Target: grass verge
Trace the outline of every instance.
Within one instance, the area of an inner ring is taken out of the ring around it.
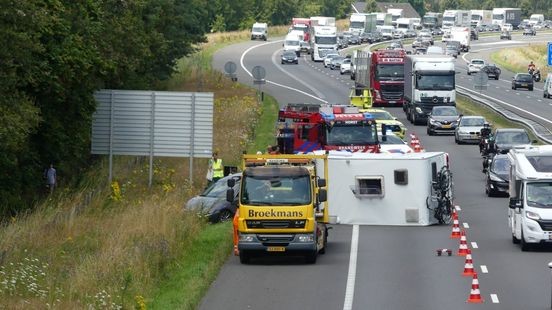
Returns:
[[[523,47],[502,49],[490,55],[491,60],[497,64],[500,67],[514,73],[521,72],[526,72],[528,64],[533,61],[538,68],[540,68],[542,77],[546,77],[550,71],[547,65],[547,61],[546,57],[547,53],[547,45],[540,43],[528,43],[528,45]]]
[[[191,243],[187,250],[175,265],[174,272],[169,275],[167,279],[160,284],[150,304],[151,309],[196,309],[202,297],[208,289],[210,284],[215,278],[226,259],[231,251],[232,245],[231,223],[226,223],[208,226],[195,241]]]
[[[21,215],[0,227],[0,309],[112,309],[129,308],[146,309],[149,305],[159,308],[195,308],[231,251],[231,231],[229,225],[207,225],[204,221],[182,211],[182,204],[204,188],[207,159],[194,159],[192,166],[186,158],[155,158],[153,167],[154,181],[152,188],[148,187],[149,161],[142,157],[116,156],[114,160],[114,182],[107,182],[108,168],[107,159],[98,159],[88,170],[81,172],[87,176],[79,188],[60,188],[30,214]],[[220,73],[211,70],[211,58],[216,49],[241,39],[246,40],[249,32],[226,36],[218,35],[199,52],[179,62],[180,73],[163,88],[182,91],[206,91],[215,93],[214,112],[214,146],[226,165],[238,165],[243,150],[263,148],[273,141],[274,126],[278,105],[273,98],[266,96],[262,106],[257,103],[255,90],[229,80]],[[190,171],[194,178],[188,178]]]
[[[529,134],[531,140],[538,140],[531,130],[520,123],[508,120],[501,115],[490,108],[482,104],[475,102],[469,97],[459,96],[457,102],[457,107],[460,114],[469,115],[480,115],[484,117],[491,124],[493,128],[525,128]]]

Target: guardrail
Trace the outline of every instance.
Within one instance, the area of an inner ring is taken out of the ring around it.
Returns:
[[[516,107],[500,100],[491,97],[468,88],[456,85],[457,93],[483,105],[487,106],[507,119],[524,125],[531,129],[535,135],[541,140],[552,145],[552,132],[546,127],[534,120],[525,117],[503,107],[505,104],[516,110]],[[529,111],[524,113],[530,113]]]

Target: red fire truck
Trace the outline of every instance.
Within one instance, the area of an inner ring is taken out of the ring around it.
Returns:
[[[404,50],[377,50],[371,53],[370,74],[372,97],[372,106],[377,107],[382,107],[395,106],[402,107],[404,102],[404,59],[406,54]]]
[[[367,152],[376,153],[380,151],[375,119],[368,113],[361,113],[357,107],[342,105],[318,105],[301,103],[299,104],[289,104],[279,111],[279,119],[277,140],[280,152],[285,154],[302,153],[307,153],[317,150],[346,150],[354,152]]]

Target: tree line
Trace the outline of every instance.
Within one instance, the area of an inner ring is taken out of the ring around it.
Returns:
[[[82,171],[90,165],[90,139],[92,115],[96,107],[92,92],[102,88],[125,89],[159,89],[160,82],[171,77],[178,59],[194,52],[197,44],[205,41],[207,32],[245,29],[249,29],[254,21],[265,21],[273,25],[288,24],[293,16],[325,15],[343,17],[349,12],[351,1],[341,0],[300,1],[296,0],[37,0],[0,0],[0,102],[0,220],[25,210],[45,192],[44,170],[53,162],[63,183],[78,182]]]

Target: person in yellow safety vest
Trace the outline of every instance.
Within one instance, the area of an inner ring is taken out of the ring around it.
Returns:
[[[213,171],[213,175],[212,182],[216,182],[224,176],[223,166],[222,159],[218,158],[218,156],[217,152],[214,152],[213,155],[211,166]]]

